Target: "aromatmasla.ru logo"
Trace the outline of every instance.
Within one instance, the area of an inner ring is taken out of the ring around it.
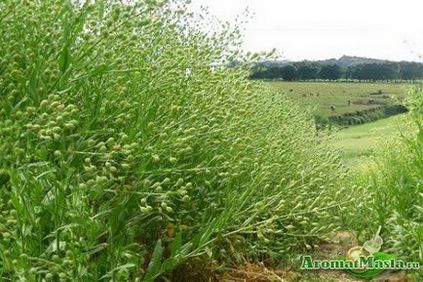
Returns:
[[[369,279],[379,275],[386,270],[420,270],[420,262],[409,262],[395,258],[395,256],[384,252],[380,252],[383,241],[379,235],[381,228],[380,226],[374,238],[364,243],[363,246],[357,246],[350,249],[345,257],[341,257],[331,260],[315,260],[310,256],[303,256],[302,258],[301,269],[308,270],[343,270],[356,278]]]

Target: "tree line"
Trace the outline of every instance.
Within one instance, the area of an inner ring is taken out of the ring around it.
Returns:
[[[257,63],[252,69],[250,77],[253,79],[282,79],[287,81],[308,80],[337,80],[342,79],[374,81],[415,80],[423,78],[423,64],[412,62],[397,62],[375,63],[366,63],[344,67],[337,64],[325,64],[304,61],[287,64],[267,63]]]

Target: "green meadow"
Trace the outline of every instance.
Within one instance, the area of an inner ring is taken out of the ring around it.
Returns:
[[[335,146],[340,149],[342,157],[347,164],[360,166],[367,163],[368,158],[375,154],[376,151],[387,142],[397,137],[405,130],[406,114],[405,114],[382,119],[377,121],[340,130],[335,135]]]
[[[380,82],[370,83],[344,82],[295,82],[273,81],[267,83],[279,93],[285,93],[289,98],[303,106],[316,108],[316,113],[325,116],[337,115],[370,109],[382,105],[390,105],[398,100],[403,100],[409,89],[414,85],[406,83],[384,83]]]
[[[391,105],[397,102],[402,102],[407,95],[407,93],[414,85],[410,83],[390,83],[376,82],[372,83],[344,82],[295,82],[273,81],[267,83],[279,93],[283,93],[296,103],[305,108],[311,108],[314,113],[325,116],[341,115],[347,113],[352,113],[369,109],[383,105]],[[389,140],[398,136],[406,121],[406,113],[401,115],[384,118],[376,121],[334,130],[334,144],[340,151],[345,164],[349,166],[359,166],[367,164],[369,159],[376,151],[380,147]]]

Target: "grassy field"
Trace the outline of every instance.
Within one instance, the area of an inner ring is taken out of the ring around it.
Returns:
[[[367,163],[365,158],[372,155],[379,146],[395,137],[400,133],[406,122],[406,114],[401,115],[379,120],[378,121],[356,126],[341,130],[336,134],[335,143],[336,147],[340,148],[344,161],[351,166],[359,166]]]
[[[316,107],[317,113],[325,116],[338,115],[350,112],[359,111],[382,105],[388,105],[392,103],[397,99],[402,100],[406,95],[412,84],[376,83],[321,82],[289,82],[276,81],[268,83],[278,91],[286,93],[293,100],[303,106],[310,107]],[[387,118],[362,125],[354,126],[340,131],[336,134],[335,143],[336,147],[340,148],[344,161],[350,166],[366,164],[366,157],[371,156],[375,150],[382,142],[390,139],[397,135],[399,127],[405,120],[405,115],[395,117]],[[334,106],[335,110],[330,109]]]
[[[286,93],[295,101],[302,105],[316,107],[317,113],[324,116],[338,115],[346,113],[364,110],[383,105],[390,105],[396,98],[400,100],[404,98],[412,84],[400,83],[402,84],[386,83],[360,83],[338,82],[291,82],[276,81],[268,83],[278,91]],[[334,109],[331,108],[333,105]]]

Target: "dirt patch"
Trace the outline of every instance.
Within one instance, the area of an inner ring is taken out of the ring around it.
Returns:
[[[329,270],[325,271],[301,271],[289,267],[283,268],[273,268],[261,263],[247,263],[232,268],[221,277],[215,281],[224,282],[304,282],[354,282],[367,281],[354,278],[341,271],[333,271]],[[312,256],[317,259],[333,259],[339,256],[345,256],[349,249],[358,245],[357,240],[353,234],[347,231],[340,231],[333,234],[331,240],[320,245],[320,247]],[[399,272],[385,271],[387,272],[369,281],[372,282],[412,282],[404,271]]]
[[[293,281],[290,279],[294,279],[299,275],[288,268],[282,269],[274,269],[267,267],[262,263],[245,263],[245,264],[232,269],[217,281],[222,282],[238,282],[242,281],[249,282],[272,282]]]
[[[248,263],[231,270],[218,280],[220,282],[304,282],[360,282],[360,280],[356,280],[341,272],[335,271],[317,271],[301,272],[288,268],[276,269],[264,266],[263,264],[258,264]]]

